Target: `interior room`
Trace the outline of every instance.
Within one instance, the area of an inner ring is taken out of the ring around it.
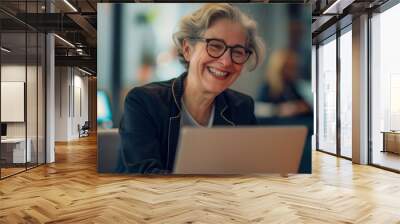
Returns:
[[[80,0],[1,0],[0,5],[0,112],[1,133],[0,156],[0,223],[79,223],[83,222],[98,223],[296,223],[400,223],[400,217],[400,137],[400,69],[397,54],[400,50],[400,32],[396,25],[400,19],[400,3],[396,0],[293,0],[240,1],[244,3],[271,4],[305,4],[313,16],[305,20],[311,27],[307,43],[312,45],[310,55],[304,54],[304,61],[311,60],[310,95],[308,99],[313,111],[308,123],[310,132],[307,139],[312,156],[311,174],[191,175],[128,175],[102,172],[98,160],[105,160],[105,167],[113,167],[120,154],[112,148],[118,148],[120,139],[119,126],[115,116],[123,107],[119,90],[128,91],[126,87],[144,84],[152,70],[151,66],[142,66],[137,74],[129,70],[134,64],[133,49],[123,52],[116,50],[122,43],[136,41],[143,37],[136,34],[153,32],[142,25],[144,21],[163,21],[156,17],[157,9],[132,21],[118,15],[118,3],[130,3],[128,16],[135,11],[137,3],[159,3],[164,1]],[[143,55],[143,64],[150,65],[173,59],[173,52],[152,60],[149,55]],[[122,60],[129,61],[127,68],[107,67]],[[259,103],[255,112],[259,121],[266,108]],[[127,31],[130,39],[121,41],[115,32]],[[111,141],[107,146],[98,135],[107,135]],[[127,25],[136,22],[138,26],[128,32]],[[111,20],[99,16],[99,10],[103,10]],[[104,88],[109,83],[121,89]],[[126,81],[128,76],[135,76],[135,82]],[[111,27],[113,32],[104,33],[105,27]],[[247,93],[256,99],[256,90]],[[151,42],[145,48],[153,49],[155,45]],[[165,66],[161,70],[170,71],[174,68]],[[101,145],[106,154],[98,154]],[[251,82],[257,83],[260,79],[254,78]],[[115,73],[125,74],[122,79]],[[110,48],[99,48],[106,45]]]
[[[45,60],[44,53],[45,36],[32,28],[23,31],[17,30],[1,34],[1,40],[2,46],[8,46],[2,49],[1,66],[1,116],[2,138],[2,164],[1,169],[2,177],[5,177],[44,164],[45,160],[45,105],[44,101],[45,97],[45,76],[44,72]],[[23,27],[14,27],[18,29]]]
[[[372,54],[371,83],[371,119],[372,163],[381,166],[388,167],[392,169],[399,170],[400,159],[399,154],[399,131],[400,127],[399,114],[399,102],[396,97],[400,94],[399,83],[399,73],[400,69],[398,65],[394,60],[394,52],[398,50],[398,45],[394,43],[400,34],[397,30],[390,29],[394,25],[393,21],[398,21],[400,8],[398,5],[380,14],[373,15],[371,22],[372,35],[371,44],[371,50],[377,54]]]

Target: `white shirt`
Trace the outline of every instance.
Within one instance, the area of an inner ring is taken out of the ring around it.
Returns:
[[[191,115],[188,110],[187,110],[182,97],[181,102],[182,107],[180,125],[181,127],[185,126],[196,127],[208,127],[208,128],[212,127],[212,126],[214,119],[215,108],[215,104],[214,103],[211,110],[211,114],[207,126],[200,125]]]

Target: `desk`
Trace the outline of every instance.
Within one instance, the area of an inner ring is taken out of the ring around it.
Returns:
[[[398,154],[400,154],[400,131],[384,131],[380,133],[384,134],[383,135],[383,148],[382,152],[390,152]]]
[[[20,163],[31,162],[31,146],[32,142],[30,138],[27,138],[27,142],[26,153],[25,155],[25,138],[7,138],[5,139],[1,139],[2,151],[1,153],[2,159],[5,159],[6,163]],[[26,160],[27,157],[27,162]]]

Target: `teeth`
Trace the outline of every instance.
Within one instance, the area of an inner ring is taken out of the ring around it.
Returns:
[[[225,76],[229,73],[227,72],[225,72],[219,71],[211,67],[208,67],[208,69],[210,72],[211,73],[216,76],[221,77]]]

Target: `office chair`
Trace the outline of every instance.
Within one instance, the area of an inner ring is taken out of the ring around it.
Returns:
[[[80,128],[80,126],[78,123],[79,138],[82,137],[86,137],[90,134],[89,133],[90,128],[89,121],[85,121],[84,126],[83,124]]]

